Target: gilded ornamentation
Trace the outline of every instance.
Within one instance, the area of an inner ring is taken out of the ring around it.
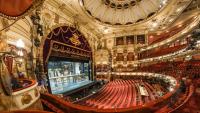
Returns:
[[[65,57],[69,58],[76,57],[76,59],[91,59],[92,53],[91,49],[89,44],[85,38],[77,29],[72,26],[61,26],[57,28],[56,28],[49,33],[45,41],[43,43],[45,44],[42,46],[48,47],[47,50],[44,50],[43,48],[43,53],[45,53],[43,57],[44,59],[45,64],[47,63],[50,56],[54,56]]]
[[[22,104],[24,105],[25,104],[29,104],[33,98],[32,98],[30,94],[27,93],[23,95],[21,99]]]
[[[72,45],[73,43],[75,46],[79,46],[81,43],[77,34],[73,34],[73,36],[68,39],[71,41]]]
[[[79,0],[82,5],[81,6],[81,7],[85,12],[93,21],[98,22],[98,24],[104,25],[108,25],[112,26],[114,25],[119,26],[133,25],[149,21],[151,19],[157,15],[161,10],[160,4],[158,1],[157,4],[156,4],[150,1],[141,2],[143,1],[141,0],[97,0],[97,2],[93,2],[92,0]],[[138,7],[137,3],[138,4],[140,4],[140,6],[147,6],[150,4],[154,4],[153,7]],[[135,14],[133,12],[139,12],[137,11],[142,11],[139,13],[143,14],[140,16],[135,13]],[[135,17],[134,19],[133,17],[129,15],[135,15]],[[115,15],[118,14],[118,16]],[[95,6],[100,6],[98,7]],[[162,8],[164,7],[163,5]],[[126,15],[123,14],[128,14]],[[120,15],[125,15],[123,16]],[[114,17],[112,18],[109,17]]]
[[[37,89],[35,87],[34,91],[35,97],[38,97],[39,94]]]
[[[73,57],[82,56],[80,57],[90,58],[91,56],[91,51],[88,51],[78,47],[73,46],[59,42],[55,41],[51,41],[50,48],[50,52],[48,53],[47,58],[45,62],[47,62],[49,57],[51,57],[49,56],[53,54],[52,53],[51,51],[54,51],[54,54],[58,54],[55,52],[59,52],[65,54],[63,55],[68,55],[64,53],[70,53],[71,57],[73,54]]]

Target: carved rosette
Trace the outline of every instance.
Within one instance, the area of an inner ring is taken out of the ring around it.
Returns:
[[[27,104],[28,104],[32,101],[30,100],[34,100],[33,99],[30,94],[26,93],[24,95],[23,94],[21,99],[22,105]]]

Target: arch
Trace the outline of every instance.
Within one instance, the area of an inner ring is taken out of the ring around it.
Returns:
[[[48,34],[46,38],[43,42],[43,51],[42,49],[43,55],[43,60],[45,71],[46,69],[47,63],[50,56],[58,57],[82,59],[83,60],[92,60],[92,50],[87,40],[81,32],[75,28],[71,26],[68,26],[65,25],[54,28],[49,34]]]
[[[50,28],[52,30],[48,30],[48,31],[43,37],[41,40],[41,43],[40,48],[42,49],[39,50],[39,54],[42,55],[43,55],[43,46],[45,42],[48,37],[48,36],[53,30],[62,26],[69,26],[73,28],[74,28],[72,24],[68,23],[70,24],[63,23],[58,24],[54,25]],[[93,43],[92,45],[91,41],[89,41],[88,37],[85,37],[83,33],[82,34],[87,41],[88,41],[89,45],[90,46],[92,51],[94,52]],[[43,61],[43,56],[41,56],[40,57]],[[77,31],[82,32],[80,30]]]

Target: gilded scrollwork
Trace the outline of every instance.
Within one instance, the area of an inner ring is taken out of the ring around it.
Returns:
[[[73,36],[68,39],[71,41],[72,45],[73,43],[75,46],[79,46],[81,43],[77,34],[73,34]]]
[[[34,100],[33,99],[30,94],[26,93],[24,95],[23,94],[21,99],[22,105],[27,104],[28,104],[32,101],[30,100]]]

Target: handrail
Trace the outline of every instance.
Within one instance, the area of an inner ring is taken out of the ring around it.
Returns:
[[[152,36],[156,37],[154,36],[160,37],[150,43],[149,45],[152,45],[167,39],[175,35],[180,32],[193,21],[194,21],[194,20],[193,16],[192,18],[190,18],[184,21],[186,22],[182,23],[182,26],[179,27],[179,25],[175,26],[174,25],[171,29],[170,27],[170,31],[169,29],[167,33],[165,31],[159,34],[162,34],[160,35],[156,35],[150,34],[148,35]]]
[[[28,85],[22,88],[19,88],[12,91],[15,92],[16,92],[27,88],[32,86],[36,84],[36,81],[34,80],[22,79],[20,80],[25,81],[27,81],[31,83],[31,84]]]
[[[153,58],[162,56],[170,54],[181,50],[187,47],[187,44],[182,44],[184,45],[173,46],[175,47],[170,47],[162,49],[151,51],[145,51],[141,53],[140,54],[139,60],[144,59]]]
[[[182,108],[185,104],[186,106],[186,104],[189,100],[193,94],[194,92],[194,86],[192,85],[190,85],[189,89],[189,93],[187,97],[182,104],[181,104],[172,110],[167,113],[172,113],[180,109],[181,109],[181,106]]]
[[[80,101],[82,101],[94,95],[104,89],[106,86],[105,85],[102,87],[97,91],[96,92],[82,98],[76,101],[71,102],[73,103],[76,103]]]
[[[150,50],[161,46],[171,42],[174,41],[182,36],[185,36],[189,33],[194,29],[195,29],[200,22],[200,16],[196,16],[195,18],[194,16],[195,20],[191,23],[189,24],[191,25],[186,26],[183,30],[178,33],[177,33],[169,38],[166,39],[162,41],[148,46],[149,47],[143,47],[139,49],[141,49],[140,52]]]
[[[49,103],[45,100],[41,99],[41,101],[49,107],[52,109],[50,110],[54,110],[52,111],[59,113],[64,113],[64,112],[50,103]]]

